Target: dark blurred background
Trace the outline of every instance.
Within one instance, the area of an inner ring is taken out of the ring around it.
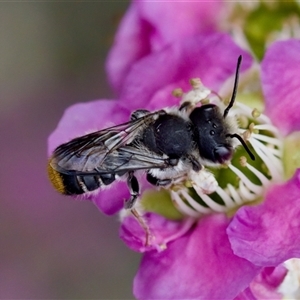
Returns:
[[[47,137],[56,126],[65,108],[75,103],[97,99],[114,97],[106,80],[104,62],[119,21],[128,6],[128,1],[94,2],[51,2],[0,2],[0,163],[0,235],[0,299],[25,299],[69,298],[84,299],[132,299],[132,281],[141,257],[128,249],[118,237],[119,224],[117,216],[109,217],[103,215],[90,202],[80,202],[58,195],[49,184],[46,173],[47,151]]]

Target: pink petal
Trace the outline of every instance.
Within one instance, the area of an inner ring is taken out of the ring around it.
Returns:
[[[130,198],[130,193],[127,186],[126,182],[122,181],[117,181],[102,189],[90,195],[83,197],[83,199],[91,200],[96,206],[100,211],[107,215],[112,215],[120,211],[124,206],[124,201]]]
[[[140,18],[138,10],[134,2],[129,8],[121,22],[119,29],[115,36],[115,40],[107,58],[106,67],[109,79],[111,84],[116,91],[120,90],[124,79],[130,68],[133,63],[150,52],[150,48],[148,37],[148,31],[150,30],[147,23]]]
[[[283,134],[287,134],[293,131],[300,129],[300,86],[299,82],[300,72],[300,41],[291,39],[291,40],[276,42],[268,49],[262,62],[262,78],[263,90],[266,102],[266,112],[271,118],[274,124],[279,128],[280,128]]]
[[[171,105],[178,104],[179,100],[171,95],[171,88],[180,87],[187,88],[189,79],[191,78],[200,77],[203,84],[217,92],[226,79],[234,74],[236,67],[237,60],[239,55],[243,55],[243,60],[241,68],[242,71],[250,67],[252,60],[249,54],[237,46],[227,34],[203,34],[188,38],[183,41],[175,42],[162,50],[147,56],[134,64],[125,80],[123,89],[121,93],[121,101],[128,103],[133,107],[144,107],[152,109],[162,108],[167,104]]]
[[[118,92],[122,85],[124,78],[133,64],[141,58],[155,51],[161,50],[166,45],[174,41],[183,40],[187,37],[198,33],[211,31],[215,29],[222,16],[224,6],[222,2],[205,2],[201,3],[193,2],[187,2],[183,3],[177,2],[159,2],[159,3],[144,1],[134,1],[130,6],[121,22],[117,33],[116,34],[114,44],[109,54],[107,62],[107,69],[112,85]]]
[[[245,289],[254,277],[259,272],[259,268],[254,266],[249,262],[234,255],[231,249],[226,232],[226,228],[229,221],[224,215],[216,214],[202,218],[188,233],[170,243],[165,251],[160,252],[154,251],[146,252],[142,260],[140,268],[134,280],[134,295],[139,299],[233,299],[240,291]]]
[[[237,296],[234,300],[248,300],[263,299],[268,300],[266,299],[274,300],[278,299],[279,300],[283,298],[282,294],[277,291],[280,285],[283,281],[287,273],[287,269],[282,265],[275,267],[267,267],[262,269],[260,273],[256,276],[250,284],[250,286]]]
[[[140,18],[147,21],[151,29],[148,36],[152,51],[159,50],[166,45],[177,40],[182,40],[183,42],[186,37],[198,34],[198,33],[216,30],[217,26],[220,21],[220,17],[221,13],[225,7],[222,2],[204,2],[200,3],[194,2],[160,2],[158,3],[146,1],[136,1],[139,10]]]
[[[239,295],[234,298],[234,300],[257,300],[257,299],[253,294],[250,288],[251,287],[247,287],[244,291],[242,291]]]
[[[120,232],[120,236],[127,245],[130,248],[135,251],[142,252],[150,251],[154,249],[158,251],[163,251],[168,243],[178,238],[187,232],[195,222],[189,219],[180,221],[172,221],[168,220],[164,217],[153,213],[147,213],[142,217],[145,222],[149,228],[151,235],[150,241],[150,245],[146,246],[146,235],[145,231],[134,217],[130,215],[125,218],[122,222]]]
[[[65,112],[57,127],[48,138],[48,151],[49,157],[57,146],[70,140],[73,138],[117,124],[124,122],[129,120],[129,111],[121,106],[120,106],[118,101],[110,100],[98,100],[85,103],[76,104],[68,108]],[[100,210],[106,214],[113,214],[120,210],[123,206],[124,200],[129,197],[129,194],[127,186],[125,182],[115,182],[107,187],[103,190],[94,192],[87,195],[78,196],[77,198],[91,200]]]
[[[227,231],[232,248],[235,254],[246,259],[259,266],[276,266],[288,259],[294,257],[300,257],[300,185],[300,171],[298,170],[292,179],[284,184],[272,187],[268,192],[265,200],[262,204],[255,206],[245,206],[239,209],[228,227]]]
[[[262,270],[254,279],[251,283],[250,286],[252,292],[257,299],[267,299],[274,300],[278,299],[279,300],[283,298],[282,294],[277,291],[280,285],[283,281],[287,273],[287,269],[282,265],[277,266],[279,267],[267,267]]]
[[[67,108],[64,113],[55,130],[50,135],[48,139],[48,155],[50,156],[56,147],[72,139],[73,138],[111,126],[125,122],[129,120],[130,112],[119,104],[119,102],[115,100],[103,100],[105,99],[82,103],[78,103]]]

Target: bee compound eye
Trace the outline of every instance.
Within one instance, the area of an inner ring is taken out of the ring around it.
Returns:
[[[230,148],[223,146],[217,146],[216,148],[215,146],[214,152],[215,160],[219,162],[219,163],[223,163],[229,160],[232,156],[233,151],[232,148]]]
[[[174,166],[176,166],[177,165],[179,160],[177,159],[179,158],[169,158],[168,161],[169,165]]]

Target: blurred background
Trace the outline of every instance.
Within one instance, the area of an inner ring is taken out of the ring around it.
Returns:
[[[106,80],[104,62],[119,21],[128,6],[128,1],[94,2],[77,2],[1,2],[0,7],[0,156],[1,163],[0,176],[0,241],[0,299],[44,299],[49,298],[104,299],[132,299],[132,281],[139,264],[140,256],[128,249],[118,237],[118,223],[117,216],[109,217],[103,215],[89,202],[80,202],[58,195],[53,189],[47,179],[46,170],[47,157],[46,153],[47,137],[56,126],[66,108],[72,104],[102,98],[114,98]]]

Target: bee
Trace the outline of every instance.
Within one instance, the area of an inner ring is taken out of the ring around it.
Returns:
[[[221,165],[230,161],[233,155],[236,144],[232,139],[237,138],[253,160],[254,156],[241,136],[234,132],[235,128],[227,118],[228,113],[234,104],[236,95],[239,73],[242,57],[239,56],[236,69],[232,98],[223,112],[219,106],[210,103],[197,106],[201,99],[194,101],[184,101],[177,107],[163,109],[153,112],[141,109],[133,112],[129,122],[111,127],[75,138],[68,142],[57,147],[50,159],[48,165],[49,178],[56,189],[63,194],[70,195],[84,194],[108,186],[121,179],[126,180],[131,195],[129,199],[125,200],[125,208],[133,211],[134,205],[139,195],[139,183],[135,174],[140,170],[145,171],[147,181],[156,186],[166,187],[174,183],[182,181],[189,176],[190,172],[200,172],[203,167]],[[202,98],[206,97],[210,91],[204,88]]]

